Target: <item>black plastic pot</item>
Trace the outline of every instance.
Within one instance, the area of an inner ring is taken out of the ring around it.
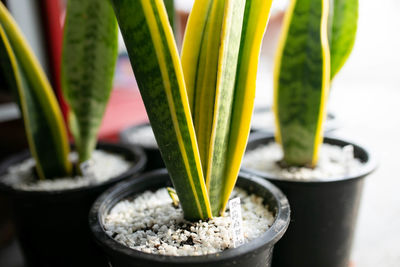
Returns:
[[[141,128],[147,127],[151,127],[150,123],[145,123],[130,127],[124,130],[120,133],[120,142],[129,145],[135,145],[139,146],[145,151],[147,158],[147,163],[145,169],[145,171],[150,171],[162,168],[165,168],[165,164],[163,160],[159,149],[157,145],[151,146],[149,146],[140,142],[140,140],[139,140],[133,144],[131,140],[130,135],[137,130]]]
[[[87,218],[90,208],[94,201],[104,190],[120,181],[138,174],[144,167],[146,160],[144,153],[140,148],[134,147],[127,148],[117,144],[100,143],[97,148],[122,155],[127,159],[134,162],[133,166],[126,172],[103,183],[74,189],[47,191],[29,191],[19,190],[7,185],[0,180],[0,189],[8,195],[11,200],[18,239],[28,266],[41,267],[70,267],[89,266],[104,267],[108,266],[107,260],[92,240],[87,222]],[[7,171],[8,167],[18,163],[30,157],[30,152],[24,152],[8,159],[0,165],[0,177]]]
[[[245,190],[263,197],[264,201],[275,214],[276,218],[272,226],[260,237],[238,248],[226,250],[220,253],[201,256],[168,256],[151,254],[145,253],[131,249],[119,243],[107,235],[104,230],[102,223],[105,216],[116,203],[126,198],[131,197],[147,190],[155,190],[162,187],[171,186],[169,176],[166,170],[164,169],[149,173],[137,179],[131,179],[121,183],[103,193],[95,202],[90,212],[89,219],[90,226],[96,240],[102,247],[109,258],[110,262],[113,267],[143,267],[147,266],[156,267],[179,266],[198,267],[211,266],[215,267],[224,266],[244,266],[253,267],[270,266],[271,257],[274,244],[281,238],[288,226],[290,214],[289,206],[286,197],[274,186],[270,183],[259,178],[246,174],[240,174],[238,180],[237,185]]]
[[[291,223],[285,235],[275,248],[273,259],[273,267],[348,267],[354,231],[356,224],[362,190],[364,182],[364,178],[376,168],[376,164],[368,151],[356,144],[333,138],[326,137],[323,142],[340,146],[353,145],[355,157],[361,160],[364,164],[357,176],[341,177],[327,181],[300,181],[282,180],[266,173],[250,169],[242,168],[242,171],[265,178],[275,184],[287,197],[291,206]],[[251,136],[247,146],[247,152],[258,147],[274,141],[274,137],[260,134]]]

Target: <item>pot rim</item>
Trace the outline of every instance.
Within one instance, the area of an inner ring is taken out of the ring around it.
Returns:
[[[96,242],[106,250],[114,252],[127,257],[140,258],[144,260],[155,262],[160,262],[172,264],[193,263],[213,263],[235,257],[239,257],[268,245],[273,246],[283,235],[288,227],[290,220],[290,210],[289,203],[285,195],[275,186],[271,183],[254,175],[240,172],[238,180],[249,180],[252,185],[259,186],[267,189],[276,202],[276,209],[275,220],[269,229],[259,237],[239,247],[226,250],[218,253],[195,256],[179,256],[163,255],[147,253],[132,249],[126,246],[121,244],[106,234],[102,224],[102,215],[99,211],[107,205],[113,206],[119,201],[128,195],[120,193],[128,188],[134,188],[135,184],[142,183],[151,177],[157,175],[168,175],[167,169],[160,169],[148,173],[135,179],[130,179],[122,182],[107,190],[101,195],[98,198],[93,205],[89,213],[89,225]],[[106,213],[110,209],[105,209]]]
[[[124,129],[120,132],[119,137],[122,143],[132,145],[136,145],[141,147],[146,150],[153,150],[157,151],[159,150],[158,145],[152,145],[138,144],[134,144],[131,142],[130,142],[128,137],[131,133],[137,129],[146,127],[150,127],[151,129],[151,125],[150,122],[144,122],[142,123],[133,125],[128,127]]]
[[[329,144],[337,145],[343,147],[347,145],[352,145],[354,149],[355,155],[356,158],[360,159],[363,164],[358,172],[354,174],[343,177],[337,177],[329,178],[329,180],[298,180],[279,178],[266,172],[244,167],[241,167],[241,171],[253,174],[260,177],[273,181],[293,183],[312,186],[317,185],[345,182],[363,178],[375,171],[378,165],[377,161],[374,156],[370,152],[370,150],[363,145],[335,136],[329,135],[325,135],[323,142]],[[249,138],[248,145],[253,142],[262,142],[258,146],[267,144],[271,142],[275,142],[275,138],[273,134],[269,134],[259,132],[252,134]],[[359,157],[363,154],[363,158]]]
[[[105,187],[122,179],[138,173],[143,170],[147,162],[147,158],[142,148],[138,146],[125,146],[122,144],[101,141],[97,143],[96,148],[117,154],[132,157],[133,161],[133,165],[126,171],[117,176],[100,183],[86,185],[81,187],[59,190],[25,190],[16,188],[11,185],[4,183],[2,177],[11,165],[16,164],[31,157],[30,151],[28,150],[10,156],[0,163],[0,192],[4,192],[11,195],[15,195],[37,197],[61,196],[85,193],[96,188]]]

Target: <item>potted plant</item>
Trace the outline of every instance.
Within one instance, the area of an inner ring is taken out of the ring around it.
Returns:
[[[62,75],[64,93],[70,106],[69,117],[70,128],[75,141],[73,147],[77,154],[71,154],[67,133],[60,110],[48,80],[15,22],[3,4],[0,3],[0,68],[9,88],[15,92],[24,121],[30,152],[16,155],[3,162],[0,167],[0,188],[9,195],[12,200],[16,229],[26,262],[30,266],[107,266],[107,261],[98,256],[87,225],[87,218],[90,206],[98,195],[107,188],[119,181],[138,173],[145,165],[145,156],[139,148],[127,148],[113,144],[99,144],[95,151],[97,133],[112,86],[112,80],[117,54],[117,23],[111,5],[106,1],[87,0],[83,1],[72,0],[67,3],[67,13],[64,33]]]
[[[255,211],[246,213],[245,219],[252,217],[265,226],[271,224],[269,229],[248,226],[248,230],[259,229],[260,236],[240,247],[233,248],[229,227],[230,218],[223,215],[238,176],[241,161],[248,137],[255,90],[255,80],[261,41],[266,27],[271,1],[209,1],[196,0],[190,15],[180,61],[163,1],[132,1],[114,0],[113,5],[154,134],[168,171],[151,173],[137,180],[118,185],[103,194],[92,207],[90,218],[91,229],[97,242],[102,246],[113,266],[202,266],[207,263],[216,266],[228,266],[232,264],[256,266],[270,266],[271,252],[273,245],[283,234],[287,227],[289,216],[288,204],[282,194],[269,184],[264,184],[258,179],[239,175],[239,186],[247,190],[246,195],[257,194],[253,197],[265,215],[255,216]],[[203,242],[201,237],[217,240],[216,235],[228,237],[227,242]],[[174,189],[169,191],[170,197],[164,188],[170,176]],[[231,212],[231,216],[239,214],[240,210]],[[175,209],[170,198],[178,205]],[[217,221],[225,225],[216,227]]]
[[[274,250],[273,262],[274,266],[306,266],[343,267],[348,266],[352,242],[364,178],[375,169],[375,163],[371,154],[363,147],[341,139],[327,137],[323,140],[323,124],[325,119],[327,98],[331,81],[345,62],[353,46],[356,29],[358,1],[294,0],[290,5],[285,20],[275,64],[274,83],[274,107],[276,126],[275,137],[264,135],[253,136],[249,141],[242,171],[259,175],[273,182],[287,195],[292,209],[292,222],[286,235]]]

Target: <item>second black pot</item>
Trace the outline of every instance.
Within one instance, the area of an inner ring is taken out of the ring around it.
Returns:
[[[369,174],[375,169],[376,165],[370,153],[365,149],[356,144],[333,138],[325,138],[324,143],[341,146],[352,145],[354,149],[354,155],[364,163],[358,175],[346,177],[339,177],[326,181],[305,181],[283,180],[266,173],[251,169],[242,168],[243,172],[254,174],[269,180],[279,188],[287,197],[291,206],[291,223],[284,237],[275,247],[273,258],[273,267],[348,267],[351,249],[365,176]],[[274,141],[274,136],[255,133],[250,139],[247,148],[247,152]]]
[[[162,187],[171,186],[169,176],[166,170],[165,169],[152,172],[135,179],[125,181],[108,190],[97,199],[92,208],[89,217],[90,226],[96,240],[102,247],[108,256],[113,267],[171,267],[175,266],[200,267],[208,266],[219,267],[237,266],[252,267],[266,267],[270,266],[272,251],[275,243],[281,238],[288,226],[290,214],[289,206],[286,197],[274,186],[270,183],[260,178],[245,174],[240,174],[237,182],[237,186],[264,198],[264,204],[268,205],[271,211],[275,212],[275,220],[271,227],[261,236],[240,247],[226,250],[220,253],[212,254],[201,256],[169,256],[152,254],[146,253],[131,249],[119,243],[106,234],[102,223],[106,215],[115,204],[122,200],[148,190],[155,190]]]
[[[14,221],[18,238],[27,266],[38,267],[86,267],[90,266],[103,267],[108,267],[108,261],[92,240],[87,223],[87,217],[91,206],[95,199],[107,188],[124,179],[137,174],[144,168],[146,158],[142,150],[138,148],[128,148],[115,144],[99,143],[99,149],[121,155],[135,164],[128,171],[103,183],[74,189],[47,191],[27,191],[16,189],[0,181],[0,189],[8,195],[12,203]],[[0,177],[6,172],[9,167],[30,157],[29,151],[10,158],[2,163],[0,167]]]
[[[150,122],[137,125],[133,126],[126,129],[121,132],[119,137],[121,142],[128,145],[136,145],[141,147],[145,151],[147,158],[147,163],[144,171],[150,171],[162,168],[165,168],[165,164],[162,158],[161,153],[157,145],[158,144],[152,145],[144,144],[139,140],[135,140],[135,142],[132,142],[132,134],[139,129],[149,127],[147,128],[151,128]]]

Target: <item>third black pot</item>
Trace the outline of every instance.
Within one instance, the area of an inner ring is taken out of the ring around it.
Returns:
[[[165,168],[165,164],[163,160],[159,149],[157,144],[153,145],[144,144],[141,140],[136,140],[133,142],[131,137],[136,130],[143,128],[151,128],[150,123],[145,123],[137,125],[128,128],[124,130],[120,133],[120,141],[125,144],[130,145],[134,145],[139,146],[145,151],[147,158],[147,163],[144,171],[150,171],[162,168]]]
[[[281,238],[288,226],[290,214],[289,206],[286,198],[277,188],[270,183],[260,178],[245,174],[240,174],[237,182],[237,186],[264,198],[264,204],[268,205],[270,209],[275,215],[275,220],[271,227],[261,236],[237,248],[226,250],[220,253],[212,254],[201,256],[169,256],[152,254],[146,253],[131,249],[117,242],[105,233],[102,222],[113,206],[120,201],[129,197],[132,197],[147,190],[155,190],[162,187],[171,186],[169,176],[166,170],[165,169],[152,172],[137,178],[125,181],[108,190],[97,199],[92,208],[89,217],[90,226],[95,239],[103,248],[110,260],[112,267],[172,267],[176,266],[199,267],[209,266],[216,267],[224,266],[265,267],[269,267],[273,248],[275,243]]]
[[[282,180],[267,173],[251,169],[242,168],[243,172],[254,174],[264,178],[275,184],[287,197],[291,206],[291,223],[285,235],[275,248],[273,258],[273,267],[348,267],[352,244],[363,186],[365,177],[375,169],[376,165],[369,152],[358,145],[334,138],[324,138],[325,143],[341,146],[352,145],[354,149],[354,155],[364,163],[358,175],[346,177],[340,177],[326,181],[304,181]],[[274,141],[274,137],[270,135],[256,134],[250,138],[247,148],[247,152],[251,150]]]
[[[0,179],[0,189],[8,195],[11,200],[15,224],[18,238],[27,266],[40,267],[86,267],[90,266],[103,267],[108,267],[108,263],[105,257],[93,242],[88,228],[87,219],[90,207],[96,198],[107,188],[124,179],[138,174],[144,167],[146,158],[142,150],[136,147],[127,148],[116,144],[99,143],[98,149],[121,155],[133,163],[132,167],[124,173],[103,183],[72,189],[48,191],[27,191],[14,188],[6,184]],[[30,157],[29,151],[10,158],[2,163],[0,167],[0,178],[9,167]]]

